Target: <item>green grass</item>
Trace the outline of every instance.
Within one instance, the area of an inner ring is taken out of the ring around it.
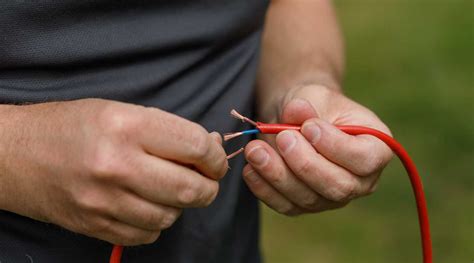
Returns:
[[[346,38],[348,62],[345,89],[348,95],[372,109],[390,126],[397,139],[403,143],[417,164],[423,179],[428,200],[431,219],[435,262],[472,262],[474,258],[474,81],[474,0],[445,0],[427,1],[393,0],[377,1],[373,0],[351,1],[335,1]],[[384,173],[377,192],[373,195],[354,202],[344,209],[313,215],[291,218],[279,215],[267,208],[263,209],[263,231],[262,245],[266,261],[270,263],[291,262],[421,262],[418,227],[412,193],[405,172],[398,161],[394,160]]]

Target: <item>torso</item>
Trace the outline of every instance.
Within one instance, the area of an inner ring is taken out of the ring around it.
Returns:
[[[138,1],[126,0],[68,1],[6,1],[0,5],[0,103],[30,103],[87,98],[105,98],[160,108],[200,123],[209,130],[225,131],[240,130],[242,124],[227,117],[230,109],[235,108],[248,115],[252,114],[252,97],[261,31],[267,4],[265,0],[214,0]],[[258,243],[258,204],[241,179],[240,171],[245,161],[240,157],[232,160],[230,173],[221,181],[221,190],[215,202],[208,209],[187,209],[173,227],[165,231],[155,244],[126,249],[122,262],[259,262]],[[53,225],[41,223],[8,212],[0,211],[0,262],[28,262],[30,256],[35,262],[107,262],[111,248],[110,244],[72,233]],[[226,145],[226,150],[231,151],[246,143],[245,137]]]

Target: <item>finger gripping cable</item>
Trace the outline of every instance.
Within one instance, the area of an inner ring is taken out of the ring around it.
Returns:
[[[398,156],[406,170],[409,177],[414,194],[417,207],[418,219],[420,228],[423,258],[423,263],[432,263],[432,249],[428,214],[426,201],[421,179],[414,163],[402,145],[389,135],[375,129],[359,126],[335,126],[340,130],[350,135],[371,135],[381,140]],[[236,111],[232,109],[231,115],[236,118],[254,125],[256,129],[247,130],[239,132],[224,135],[224,140],[228,140],[242,135],[262,133],[263,134],[276,134],[284,130],[300,130],[301,126],[297,125],[283,124],[271,124],[256,122],[240,114]],[[110,259],[110,263],[120,263],[123,246],[114,245]],[[236,152],[229,155],[228,157],[232,157],[244,150],[241,148]]]

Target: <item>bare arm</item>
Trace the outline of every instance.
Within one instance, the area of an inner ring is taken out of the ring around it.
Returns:
[[[341,91],[341,81],[344,64],[343,45],[334,13],[330,1],[322,0],[279,0],[271,3],[264,31],[261,62],[258,77],[258,103],[257,108],[260,119],[271,122],[277,121],[302,125],[301,133],[294,131],[284,131],[276,136],[262,136],[263,140],[255,140],[246,145],[245,154],[249,163],[243,171],[244,178],[252,192],[270,207],[283,214],[292,215],[318,212],[344,206],[352,199],[369,194],[374,190],[382,170],[391,158],[391,151],[383,143],[371,137],[363,136],[351,136],[343,133],[334,126],[354,124],[372,127],[389,133],[388,128],[369,110],[344,96]]]
[[[304,85],[313,84],[323,85],[335,89],[340,89],[341,81],[344,69],[344,46],[335,13],[330,0],[278,0],[271,3],[267,16],[263,37],[262,52],[258,77],[258,93],[261,109],[269,109],[271,112],[260,112],[263,119],[271,116],[272,107],[267,107],[271,104],[278,104],[280,99],[291,89]],[[270,93],[273,99],[267,99]]]
[[[154,242],[162,230],[171,226],[185,207],[200,207],[209,205],[217,195],[218,181],[227,171],[226,156],[218,135],[209,133],[197,124],[162,110],[107,100],[90,99],[48,103],[20,106],[0,105],[0,209],[9,211],[38,220],[54,223],[70,230],[117,244],[132,245]]]

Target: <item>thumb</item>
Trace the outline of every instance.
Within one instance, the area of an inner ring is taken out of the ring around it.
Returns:
[[[295,98],[290,100],[283,108],[281,116],[281,122],[291,124],[302,124],[306,120],[311,118],[315,118],[319,117],[317,112],[310,103],[310,102],[304,99],[299,98]]]

